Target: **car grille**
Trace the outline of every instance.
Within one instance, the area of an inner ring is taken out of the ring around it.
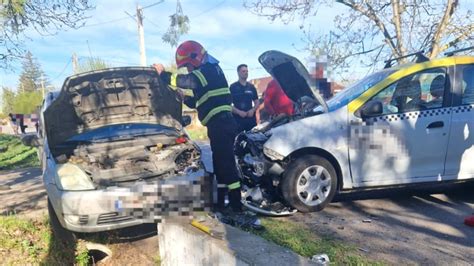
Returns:
[[[87,215],[83,215],[79,216],[79,224],[82,225],[86,225],[88,222],[89,216]]]
[[[120,214],[116,212],[112,212],[112,213],[101,214],[98,219],[97,224],[102,224],[117,223],[131,220],[134,218],[132,216],[128,216],[118,215]]]

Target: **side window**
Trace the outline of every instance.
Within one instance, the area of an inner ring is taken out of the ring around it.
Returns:
[[[436,68],[419,72],[403,78],[397,81],[381,91],[371,99],[381,101],[383,105],[383,115],[438,108],[442,107],[443,103],[443,98],[447,82],[446,81],[447,76],[445,68]]]
[[[474,65],[469,65],[465,67],[464,66],[462,74],[463,76],[462,81],[463,79],[462,86],[462,103],[463,105],[474,104]]]

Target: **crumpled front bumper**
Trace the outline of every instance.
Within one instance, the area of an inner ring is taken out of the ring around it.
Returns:
[[[189,216],[198,211],[209,211],[212,201],[212,178],[203,168],[186,175],[173,177],[153,182],[138,181],[130,187],[110,187],[101,190],[87,191],[57,191],[58,197],[55,205],[51,196],[50,197],[61,224],[68,230],[79,232],[95,232],[111,230],[146,223],[160,222],[163,218],[173,216]]]

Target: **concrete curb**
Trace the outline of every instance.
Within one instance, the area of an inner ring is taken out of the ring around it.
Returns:
[[[265,240],[257,236],[226,225],[224,226],[225,236],[223,240],[217,239],[210,236],[193,227],[188,223],[181,221],[164,221],[158,225],[158,230],[159,246],[161,261],[161,265],[266,265],[314,265],[311,261],[306,258],[302,257],[287,249]]]

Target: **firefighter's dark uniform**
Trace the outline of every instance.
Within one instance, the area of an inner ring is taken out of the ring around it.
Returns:
[[[218,207],[224,207],[223,187],[229,190],[229,201],[230,205],[234,211],[241,211],[240,179],[235,160],[233,150],[234,141],[237,130],[237,125],[232,115],[231,96],[227,81],[222,70],[218,64],[205,63],[197,69],[186,75],[178,74],[172,74],[168,72],[162,72],[161,76],[164,81],[173,86],[186,89],[190,89],[194,92],[192,97],[186,97],[184,102],[191,108],[196,108],[198,112],[198,116],[202,124],[207,127],[212,153],[214,172],[217,178],[219,190],[218,197]]]

